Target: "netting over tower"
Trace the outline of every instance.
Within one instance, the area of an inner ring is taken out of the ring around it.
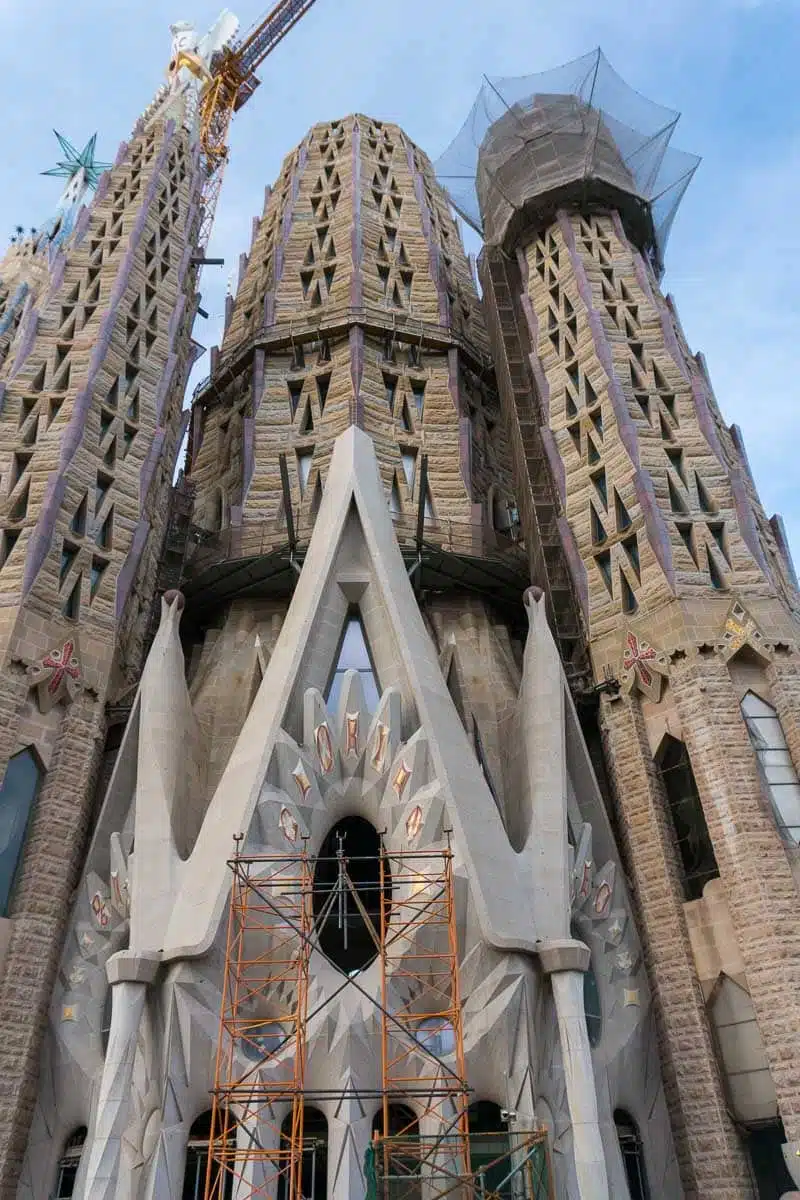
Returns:
[[[667,238],[680,201],[699,163],[698,157],[676,149],[670,144],[680,114],[647,99],[626,84],[598,50],[555,69],[523,77],[486,79],[461,130],[435,164],[436,174],[457,212],[489,242],[502,242],[513,228],[513,214],[532,204],[562,203],[568,190],[597,191],[615,204],[624,196],[636,239],[657,270],[661,270]]]

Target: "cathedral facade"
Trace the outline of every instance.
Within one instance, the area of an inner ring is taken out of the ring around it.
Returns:
[[[89,198],[92,154],[74,162],[56,219],[0,263],[2,544],[0,866],[0,1194],[27,1200],[270,1196],[276,1200],[465,1194],[592,1199],[785,1196],[798,1181],[797,1029],[800,700],[796,583],[779,521],[763,514],[738,431],[723,425],[702,359],[692,356],[659,279],[666,233],[656,218],[657,163],[647,187],[617,124],[576,90],[533,88],[492,118],[473,148],[474,220],[485,237],[479,279],[463,248],[446,176],[399,128],[361,114],[313,126],[267,191],[206,378],[184,411],[201,252],[203,173],[197,142],[198,78],[174,51],[175,69]],[[205,64],[233,32],[225,18],[206,39],[175,26],[176,47]],[[176,453],[186,432],[186,466],[173,486]]]

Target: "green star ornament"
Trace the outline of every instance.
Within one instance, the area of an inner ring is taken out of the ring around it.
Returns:
[[[111,167],[110,163],[100,162],[95,159],[96,133],[92,136],[80,152],[65,138],[58,131],[53,130],[65,157],[54,167],[42,172],[43,175],[64,178],[70,180],[83,168],[86,182],[92,189],[96,188],[100,177],[103,172]]]

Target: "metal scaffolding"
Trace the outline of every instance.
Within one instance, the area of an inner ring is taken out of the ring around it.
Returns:
[[[552,1200],[546,1133],[475,1133],[471,1146],[468,1091],[464,1059],[451,847],[428,851],[389,852],[382,844],[376,861],[345,854],[340,837],[335,855],[310,857],[305,849],[285,854],[235,855],[231,861],[232,883],[205,1200],[256,1200],[303,1200],[307,1139],[304,1135],[304,1105],[320,1097],[307,1089],[305,1077],[310,959],[331,949],[325,931],[338,930],[345,948],[355,923],[381,966],[379,994],[365,990],[357,969],[344,974],[342,988],[353,987],[375,1004],[380,1014],[381,1089],[368,1092],[381,1106],[366,1157],[367,1200],[466,1200],[475,1196],[498,1200]]]

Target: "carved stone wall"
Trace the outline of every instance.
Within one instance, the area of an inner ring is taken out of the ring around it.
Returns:
[[[389,503],[398,523],[413,532],[421,503],[426,513],[426,537],[468,541],[490,508],[502,515],[512,501],[506,446],[487,358],[487,340],[472,275],[456,227],[426,156],[397,127],[358,116],[315,126],[298,149],[290,153],[257,221],[249,254],[242,256],[237,297],[230,299],[221,353],[213,356],[211,381],[195,400],[189,466],[197,491],[195,521],[210,531],[258,520],[277,538],[285,531],[280,455],[284,460],[295,524],[309,529],[318,508],[334,439],[353,422],[373,436]],[[427,457],[427,489],[423,497],[422,457]]]
[[[49,1003],[67,917],[86,842],[105,733],[105,705],[136,680],[151,608],[175,458],[182,430],[181,400],[194,352],[190,334],[196,305],[193,253],[199,218],[199,168],[186,131],[157,113],[147,126],[140,122],[63,244],[38,250],[45,269],[15,327],[0,375],[0,640],[2,728],[0,732],[0,773],[12,753],[33,744],[45,771],[12,896],[10,937],[0,989],[3,1087],[0,1103],[0,1192],[12,1195],[33,1112],[43,1019]],[[0,277],[17,269],[9,259],[0,264]]]

